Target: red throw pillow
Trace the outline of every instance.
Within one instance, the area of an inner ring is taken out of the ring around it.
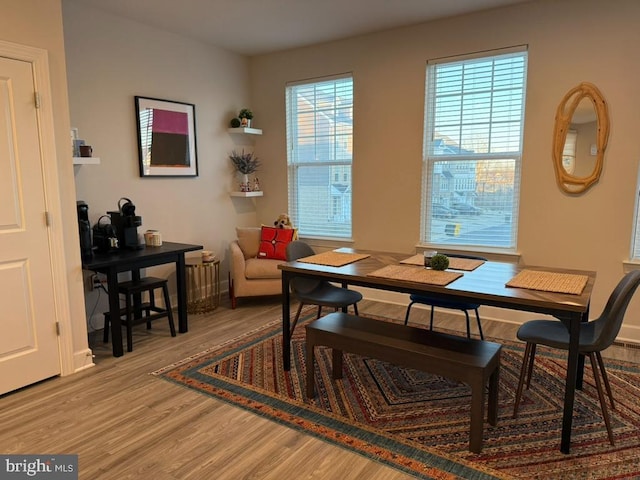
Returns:
[[[295,233],[295,229],[285,229],[263,226],[261,230],[261,234],[260,245],[258,253],[258,258],[271,259],[286,260],[286,247],[292,240]]]

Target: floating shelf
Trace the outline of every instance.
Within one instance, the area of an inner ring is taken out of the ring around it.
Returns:
[[[259,197],[263,196],[263,191],[254,191],[248,192],[232,191],[234,192],[230,192],[230,196],[235,197]]]
[[[76,165],[96,165],[100,164],[100,158],[98,157],[73,157],[73,164]]]
[[[240,127],[236,128],[228,128],[228,132],[231,133],[247,134],[256,135],[262,135],[262,130],[260,129],[244,127]]]

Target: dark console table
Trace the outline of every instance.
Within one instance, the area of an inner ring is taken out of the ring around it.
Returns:
[[[120,303],[118,291],[118,273],[125,272],[131,272],[133,280],[140,278],[140,269],[153,266],[170,263],[175,263],[177,292],[177,308],[180,333],[186,333],[188,329],[187,302],[185,274],[185,252],[201,250],[204,246],[169,242],[163,242],[162,246],[147,246],[140,250],[120,250],[114,253],[96,254],[90,259],[83,261],[83,269],[105,274],[107,278],[107,287],[109,295],[109,309],[112,326],[112,337],[113,355],[118,357],[123,355],[123,348],[120,313]]]

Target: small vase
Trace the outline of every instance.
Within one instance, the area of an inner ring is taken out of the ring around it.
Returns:
[[[241,126],[243,127],[250,128],[251,126],[251,119],[246,118],[242,118],[241,121]]]
[[[249,175],[247,174],[241,174],[242,176],[242,180],[240,184],[240,191],[242,192],[246,192],[250,191]]]

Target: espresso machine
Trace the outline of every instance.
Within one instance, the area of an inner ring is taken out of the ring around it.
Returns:
[[[77,213],[78,217],[79,231],[81,254],[82,259],[86,260],[91,258],[93,254],[91,232],[91,227],[88,214],[88,205],[83,201],[77,201]]]
[[[144,244],[139,242],[137,228],[142,225],[142,220],[140,216],[135,215],[135,206],[130,199],[123,197],[118,201],[118,211],[107,211],[111,219],[111,224],[115,227],[119,243],[120,249],[131,249],[135,250],[144,248]]]

